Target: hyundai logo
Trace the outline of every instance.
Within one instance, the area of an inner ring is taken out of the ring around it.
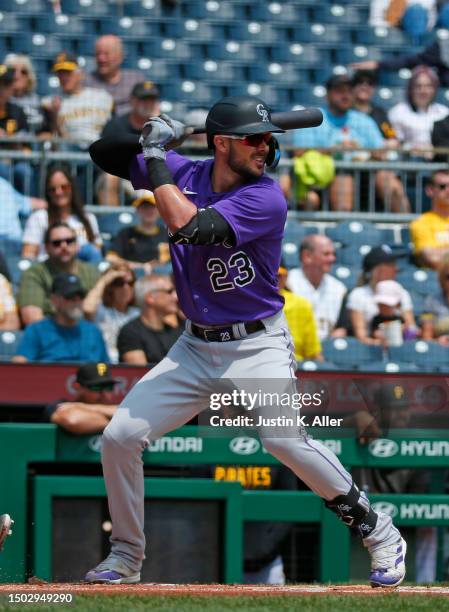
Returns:
[[[389,502],[384,501],[380,501],[372,504],[372,509],[377,513],[381,512],[393,518],[398,515],[398,510],[397,506]]]
[[[391,457],[397,454],[399,450],[398,444],[393,440],[380,438],[372,441],[368,447],[370,453],[375,457],[382,458],[386,458]]]
[[[231,439],[229,446],[231,452],[241,455],[251,455],[255,453],[259,450],[260,446],[260,442],[255,438],[245,436],[241,436]]]

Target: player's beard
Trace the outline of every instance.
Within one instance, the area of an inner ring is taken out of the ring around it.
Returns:
[[[238,156],[231,145],[227,162],[232,171],[242,177],[245,181],[252,180],[261,176],[264,172],[265,166],[260,170],[252,168],[249,163],[242,160]]]

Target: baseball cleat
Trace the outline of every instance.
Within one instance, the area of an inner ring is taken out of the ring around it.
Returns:
[[[140,582],[140,572],[132,573],[130,571],[121,561],[114,558],[109,557],[88,572],[84,578],[85,582],[92,583],[117,584],[132,584]]]
[[[389,588],[398,586],[404,579],[406,573],[405,562],[405,558],[407,546],[405,541],[403,538],[396,544],[380,548],[371,552],[371,564],[370,583],[372,587],[387,587]]]
[[[2,549],[7,536],[12,534],[11,525],[15,523],[8,514],[4,514],[0,516],[0,552]]]

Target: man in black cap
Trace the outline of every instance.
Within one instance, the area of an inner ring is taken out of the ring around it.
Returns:
[[[23,363],[29,361],[61,362],[80,362],[94,359],[103,362],[109,361],[104,341],[100,331],[95,324],[83,318],[82,302],[86,292],[78,276],[68,273],[60,273],[53,279],[50,298],[54,309],[54,316],[29,325],[26,329],[18,347],[14,362]]]
[[[316,149],[326,152],[332,152],[338,159],[363,161],[368,159],[372,156],[366,149],[382,149],[385,145],[381,132],[373,119],[366,114],[353,109],[354,100],[352,82],[347,74],[331,76],[326,83],[327,97],[327,107],[321,109],[324,117],[323,123],[319,126],[308,130],[296,130],[293,143],[296,148],[296,155],[302,155],[306,149]],[[375,178],[376,193],[385,205],[386,210],[399,211],[406,211],[410,208],[401,183],[390,171],[377,171]],[[332,209],[348,211],[352,210],[354,201],[354,177],[349,174],[338,174],[329,187],[330,202]],[[354,149],[365,149],[362,151],[354,151]],[[335,154],[335,148],[341,149]]]
[[[85,364],[79,367],[76,374],[76,380],[73,386],[76,390],[75,398],[56,401],[47,407],[45,413],[47,419],[74,434],[93,434],[102,432],[118,407],[112,400],[112,393],[118,380],[113,378],[108,365],[103,362]]]
[[[156,84],[151,81],[143,81],[135,85],[131,91],[130,100],[130,112],[120,115],[111,119],[105,126],[102,133],[102,137],[117,136],[127,133],[135,134],[140,136],[145,122],[151,117],[160,115],[160,93]]]
[[[349,314],[352,330],[355,337],[366,344],[380,345],[382,341],[378,338],[372,338],[370,334],[371,323],[379,311],[378,305],[375,300],[375,290],[378,283],[389,280],[395,280],[397,270],[396,265],[397,256],[388,245],[383,244],[372,249],[364,258],[362,264],[362,284],[351,291],[348,297],[346,305]],[[405,328],[416,328],[411,297],[408,291],[402,287],[402,298],[400,302],[400,313],[403,318]]]
[[[111,138],[120,138],[126,134],[140,135],[144,125],[148,118],[160,115],[160,93],[156,84],[151,81],[142,81],[133,86],[130,97],[130,111],[126,113],[110,119],[103,129],[102,137]],[[120,183],[124,186],[126,193],[131,193],[124,181],[120,181],[118,177],[108,174],[103,174],[99,179],[97,197],[100,204],[109,205],[120,205]]]

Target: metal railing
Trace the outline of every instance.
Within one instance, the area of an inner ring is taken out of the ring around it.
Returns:
[[[28,136],[18,137],[0,138],[0,166],[3,170],[3,176],[18,187],[18,181],[15,175],[19,163],[28,165],[31,171],[26,174],[28,178],[24,189],[19,189],[28,195],[43,196],[44,192],[45,177],[49,166],[55,163],[63,163],[69,166],[71,172],[78,177],[85,202],[91,204],[98,204],[99,181],[104,173],[93,164],[87,151],[80,150],[79,143],[56,138],[49,141],[44,141]],[[410,202],[410,211],[402,211],[420,214],[430,206],[425,196],[425,181],[435,170],[448,168],[448,163],[444,161],[428,161],[423,158],[414,158],[409,150],[397,150],[397,160],[373,160],[359,161],[344,159],[334,159],[337,176],[348,175],[353,176],[354,190],[352,212],[367,214],[388,213],[393,212],[388,201],[380,202],[375,183],[377,172],[387,170],[399,177]],[[294,210],[301,210],[306,213],[336,213],[340,215],[345,212],[330,202],[329,189],[324,189],[320,192],[321,204],[317,211],[308,210],[300,207],[294,195],[289,202],[289,209]],[[295,194],[296,180],[293,170],[293,148],[283,147],[284,153],[278,168],[270,173],[276,180],[283,174],[289,174],[292,181],[292,190]],[[188,145],[181,148],[179,152],[187,154],[191,159],[203,159],[211,153],[197,146]],[[124,181],[120,181],[119,192],[119,205],[128,205],[130,200],[130,190]],[[439,155],[438,159],[449,158],[449,148],[431,150]],[[339,157],[337,149],[332,149],[333,157]],[[352,150],[349,154],[356,156],[361,150]],[[344,150],[344,156],[348,156],[348,149]],[[382,152],[373,152],[376,156]]]

